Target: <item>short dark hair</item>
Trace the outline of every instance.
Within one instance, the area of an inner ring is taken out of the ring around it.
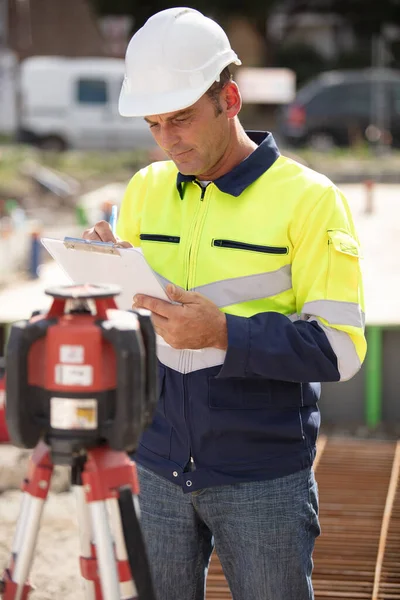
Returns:
[[[222,109],[219,98],[220,93],[225,85],[231,81],[232,81],[232,75],[230,71],[229,66],[226,66],[220,74],[219,81],[215,81],[207,91],[206,93],[213,103],[215,107],[215,111],[217,116],[222,113]]]

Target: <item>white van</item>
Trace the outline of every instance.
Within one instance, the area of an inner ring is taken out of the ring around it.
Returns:
[[[117,150],[155,147],[155,143],[144,119],[121,117],[118,112],[118,99],[124,75],[124,59],[102,58],[30,57],[21,63],[20,85],[21,108],[17,134],[17,139],[22,142],[32,143],[48,149],[62,150],[67,148]]]

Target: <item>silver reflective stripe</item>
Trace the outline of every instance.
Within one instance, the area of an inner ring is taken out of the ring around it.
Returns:
[[[192,288],[188,291],[198,292],[212,301],[220,308],[234,304],[270,297],[291,289],[292,285],[291,276],[291,265],[286,265],[280,269],[275,271],[222,280]],[[158,273],[153,271],[159,281],[164,288],[172,282]]]
[[[349,302],[326,300],[316,300],[314,301],[308,302],[303,305],[302,313],[307,315],[320,317],[326,320],[333,325],[345,325],[363,328],[365,321],[365,316],[358,304]]]
[[[159,359],[164,365],[173,369],[181,373],[188,373],[202,369],[222,365],[225,359],[226,353],[227,352],[213,348],[207,348],[200,350],[178,350],[168,346],[162,345],[157,345],[157,355]]]
[[[270,297],[291,289],[292,285],[291,278],[291,265],[287,265],[275,271],[222,280],[194,288],[190,291],[195,291],[205,296],[213,302],[219,307],[223,307],[239,303]]]
[[[309,321],[317,321],[319,325],[324,331],[337,358],[338,364],[338,370],[340,374],[340,381],[345,381],[351,379],[359,370],[361,366],[361,363],[356,351],[354,344],[351,338],[347,333],[324,325],[317,318],[310,318]]]

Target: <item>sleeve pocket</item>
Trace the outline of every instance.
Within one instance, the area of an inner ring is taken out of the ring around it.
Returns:
[[[358,258],[361,258],[360,248],[358,242],[352,235],[347,232],[343,230],[334,229],[327,231],[330,242],[334,249],[338,252]]]
[[[335,229],[327,231],[328,237],[328,266],[326,282],[326,299],[359,303],[360,286],[361,280],[359,260],[361,256],[360,247],[358,241],[349,233],[343,230]]]

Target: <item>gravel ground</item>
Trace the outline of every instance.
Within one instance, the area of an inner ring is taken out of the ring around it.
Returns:
[[[52,490],[45,505],[31,573],[31,582],[37,589],[30,594],[29,600],[84,600],[82,581],[79,571],[79,544],[75,502],[72,492],[67,491],[69,480],[68,471],[56,468],[52,481]],[[21,492],[17,489],[26,473],[27,461],[27,453],[15,449],[4,444],[0,449],[0,575],[8,563],[20,506]]]

